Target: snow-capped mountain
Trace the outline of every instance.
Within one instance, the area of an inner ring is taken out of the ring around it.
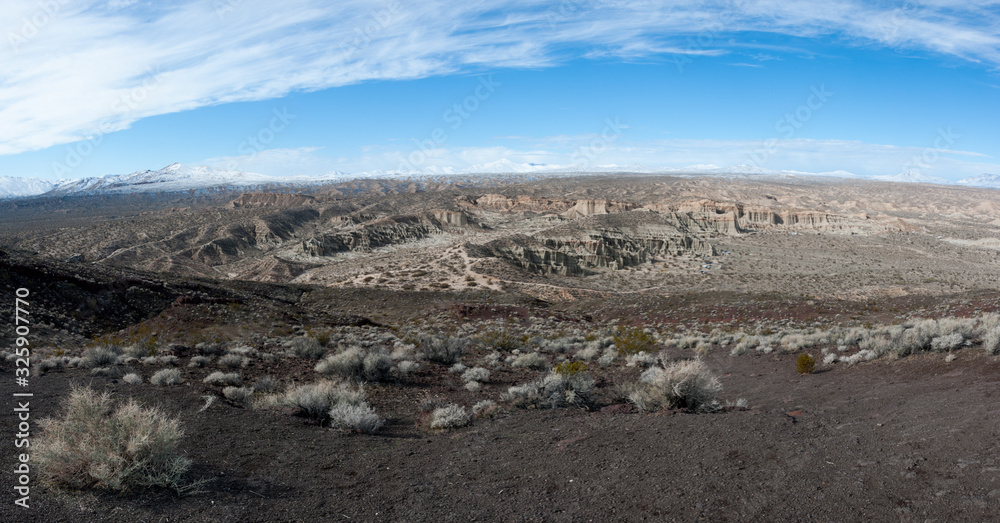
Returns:
[[[0,199],[12,198],[30,196],[41,194],[49,191],[52,187],[52,182],[43,179],[35,178],[26,178],[18,177],[0,176]]]
[[[309,185],[367,178],[426,178],[470,175],[557,176],[579,173],[654,173],[688,176],[706,175],[728,177],[753,176],[808,177],[817,176],[856,179],[865,179],[903,183],[932,183],[941,184],[956,183],[914,172],[905,172],[893,175],[864,176],[841,170],[821,173],[770,169],[748,165],[736,165],[725,167],[712,164],[699,164],[682,167],[655,168],[639,164],[617,165],[520,163],[504,158],[496,161],[461,168],[432,166],[411,170],[376,170],[358,173],[348,173],[333,171],[316,176],[274,176],[202,166],[191,166],[175,163],[160,169],[52,182],[43,179],[0,176],[0,199],[47,195],[172,192],[219,187],[250,187],[266,185]],[[1000,188],[1000,174],[985,174],[956,182],[966,186]]]
[[[918,172],[907,171],[892,175],[882,175],[872,176],[871,179],[880,181],[884,181],[900,183],[919,183],[942,184],[947,184],[951,183],[943,179],[921,174]]]
[[[57,182],[46,194],[54,195],[90,193],[106,193],[165,192],[225,186],[249,186],[269,184],[281,184],[314,183],[342,177],[344,173],[333,173],[319,177],[296,176],[284,177],[276,177],[233,170],[215,169],[205,166],[189,166],[175,163],[159,170],[148,170],[120,175],[109,175]]]
[[[983,173],[981,175],[960,180],[955,183],[975,187],[996,188],[1000,188],[1000,174],[990,173]]]

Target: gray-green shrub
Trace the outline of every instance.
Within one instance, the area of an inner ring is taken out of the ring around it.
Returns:
[[[180,455],[178,448],[183,432],[177,419],[171,418],[159,409],[143,407],[133,399],[115,406],[109,393],[100,393],[88,388],[74,388],[64,402],[62,417],[47,420],[43,425],[43,432],[35,444],[34,459],[38,465],[41,477],[55,485],[77,489],[100,487],[122,491],[141,487],[162,486],[184,491],[189,485],[183,484],[183,478],[191,466],[191,461]]]

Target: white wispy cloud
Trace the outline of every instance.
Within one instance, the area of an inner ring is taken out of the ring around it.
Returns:
[[[210,158],[197,162],[218,169],[235,170],[265,174],[280,175],[318,174],[339,169],[335,159],[324,156],[322,147],[300,147],[298,148],[285,148],[265,149],[248,154]]]
[[[201,162],[219,168],[233,168],[275,176],[316,175],[331,171],[354,173],[373,171],[399,171],[460,172],[471,167],[506,162],[566,167],[574,166],[581,170],[610,165],[629,166],[637,165],[650,169],[674,169],[695,166],[713,165],[724,169],[732,167],[775,171],[786,170],[815,173],[845,171],[864,176],[894,175],[903,172],[911,172],[953,181],[989,172],[1000,172],[1000,162],[982,153],[942,148],[888,145],[845,140],[786,139],[774,140],[721,140],[669,139],[634,142],[624,138],[607,140],[594,147],[600,133],[573,136],[532,137],[506,137],[510,144],[499,146],[446,146],[424,149],[402,145],[393,146],[379,145],[368,146],[357,156],[332,158],[318,148],[279,149],[262,151],[254,157],[233,157],[209,159]]]
[[[748,0],[648,2],[579,1],[558,3],[522,0],[403,2],[399,0],[318,2],[307,0],[183,0],[153,5],[129,0],[5,0],[0,46],[0,155],[35,150],[127,128],[138,119],[215,104],[275,98],[297,90],[312,90],[382,79],[411,79],[484,68],[547,67],[581,56],[614,56],[621,57],[722,55],[741,45],[737,36],[743,31],[761,31],[808,37],[836,34],[870,45],[925,50],[997,67],[1000,63],[1000,20],[996,1],[966,2],[938,0],[892,6],[853,0],[830,0],[820,3],[802,0]]]

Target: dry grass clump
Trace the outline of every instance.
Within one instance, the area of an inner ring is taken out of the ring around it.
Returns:
[[[540,407],[554,408],[569,407],[590,408],[594,402],[593,392],[594,381],[587,372],[583,372],[567,375],[551,371],[540,379],[521,385],[510,387],[507,392],[501,398],[519,408]]]
[[[351,347],[336,354],[327,357],[315,366],[315,370],[324,376],[367,381],[385,381],[390,380],[393,362],[387,350],[379,348],[364,349],[360,347]]]
[[[472,415],[466,407],[453,404],[437,408],[431,413],[430,427],[433,429],[444,430],[463,427],[471,423]]]
[[[480,382],[480,383],[488,381],[491,372],[487,369],[482,367],[475,367],[466,370],[463,372],[461,377],[463,381],[468,382]]]
[[[475,418],[491,418],[495,416],[500,412],[500,408],[498,404],[491,400],[482,400],[473,405],[472,409],[472,413]]]
[[[423,352],[425,358],[429,361],[445,365],[450,365],[458,361],[462,353],[465,346],[469,344],[469,340],[463,337],[441,336],[421,336],[419,340],[419,346]]]
[[[656,364],[659,362],[659,358],[655,355],[647,353],[644,351],[637,352],[639,353],[629,354],[626,358],[626,366],[629,367],[637,367],[636,366],[645,368]]]
[[[263,376],[254,383],[252,387],[254,392],[264,393],[264,394],[276,391],[278,387],[278,383],[272,376]]]
[[[332,381],[322,381],[317,383],[301,385],[289,390],[279,399],[278,404],[299,409],[304,416],[317,420],[321,423],[327,419],[331,410],[335,406],[343,404],[350,405],[361,405],[365,399],[364,389],[355,389],[346,384]]]
[[[133,385],[137,385],[142,383],[143,381],[142,377],[137,373],[130,373],[123,376],[122,381],[128,384]]]
[[[931,339],[931,350],[937,352],[941,352],[953,350],[959,347],[964,343],[965,339],[962,333],[956,333],[958,332],[935,337]]]
[[[308,336],[299,336],[291,340],[287,345],[297,356],[312,359],[318,359],[324,356],[327,351],[326,347],[318,340]],[[328,334],[327,339],[329,338]]]
[[[722,387],[717,378],[711,374],[706,365],[700,360],[689,360],[670,364],[664,367],[652,367],[641,375],[640,384],[628,395],[628,399],[640,409],[646,411],[654,411],[663,408],[678,408],[691,410],[697,412],[710,412],[718,410],[721,406],[717,396]]]
[[[143,407],[133,400],[114,406],[109,393],[99,393],[89,388],[74,388],[64,402],[62,418],[44,420],[44,433],[37,441],[33,458],[37,461],[42,478],[58,486],[79,489],[98,487],[122,491],[140,487],[160,486],[174,488],[179,493],[192,487],[181,482],[191,465],[190,460],[179,455],[178,448],[183,434],[178,420],[169,417],[159,409]]]
[[[248,358],[237,353],[229,353],[220,357],[217,361],[217,363],[220,367],[235,370],[246,366],[249,362]]]
[[[528,339],[527,335],[516,333],[512,328],[506,327],[491,329],[481,333],[479,337],[481,341],[488,349],[503,352],[511,352],[520,348],[527,343]]]
[[[527,368],[535,370],[545,370],[548,366],[548,358],[544,355],[538,352],[531,352],[507,358],[512,367]]]
[[[777,344],[781,352],[793,351],[822,344],[836,345],[838,356],[824,358],[827,364],[838,360],[850,364],[872,360],[882,357],[903,357],[922,352],[947,352],[981,342],[984,350],[989,353],[1000,352],[1000,334],[990,334],[1000,327],[1000,314],[991,313],[969,318],[954,317],[913,319],[897,325],[890,325],[855,327],[834,327],[827,329],[782,330],[776,333],[770,328],[764,329],[760,335],[741,333],[737,336],[738,341],[731,351],[732,356],[741,355],[753,349],[765,354],[774,351],[773,343]]]
[[[396,370],[397,374],[400,379],[404,379],[414,372],[420,367],[419,363],[414,361],[408,360],[404,360],[399,362],[396,366]]]
[[[122,354],[122,349],[115,345],[99,345],[88,348],[84,352],[83,357],[85,361],[83,365],[88,368],[102,367],[117,364],[119,358]]]
[[[339,403],[331,408],[328,413],[330,425],[331,427],[343,430],[351,430],[371,434],[376,432],[384,425],[385,420],[379,416],[374,409],[369,406],[365,401],[358,404]]]
[[[172,368],[168,369],[162,369],[153,374],[150,378],[150,383],[154,385],[161,386],[177,385],[183,383],[183,379],[179,370],[177,369]]]
[[[983,348],[988,354],[995,355],[1000,354],[1000,326],[993,328],[987,332],[983,339]]]
[[[239,373],[226,373],[219,371],[213,372],[203,379],[203,383],[214,386],[236,386],[242,384],[242,378]]]
[[[67,360],[62,357],[51,357],[38,361],[35,367],[38,373],[45,373],[50,371],[63,369]]]
[[[175,356],[171,355],[166,355],[162,356],[150,356],[144,357],[139,360],[143,365],[175,365],[179,363],[179,358]]]
[[[93,376],[101,376],[115,379],[120,378],[125,374],[120,367],[115,366],[111,367],[102,367],[92,368],[89,373]]]
[[[204,367],[211,363],[212,358],[207,356],[192,356],[189,361],[188,367],[197,368]]]
[[[254,396],[254,392],[252,388],[246,387],[227,386],[223,388],[223,396],[228,400],[238,405],[246,407],[250,405]]]

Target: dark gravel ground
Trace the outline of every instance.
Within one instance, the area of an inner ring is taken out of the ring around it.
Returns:
[[[92,384],[160,406],[181,419],[188,434],[182,449],[194,460],[193,478],[212,479],[199,494],[178,498],[172,491],[160,490],[120,495],[107,492],[64,492],[34,482],[29,510],[13,505],[13,474],[5,474],[0,521],[863,521],[990,521],[1000,511],[999,450],[1000,408],[995,406],[1000,374],[997,360],[969,349],[947,364],[941,354],[867,363],[804,376],[794,373],[794,355],[708,356],[708,364],[722,378],[725,399],[746,398],[752,408],[712,414],[636,413],[621,405],[592,412],[573,410],[519,410],[451,432],[434,433],[415,427],[412,416],[396,415],[381,435],[345,434],[309,423],[286,412],[245,410],[219,401],[202,413],[202,384],[170,387],[128,386],[76,370],[51,373],[33,380],[32,421],[55,414],[72,381]],[[2,426],[11,440],[14,430],[12,394],[15,388],[10,364],[3,364],[0,386],[5,402]],[[5,444],[0,455],[6,471],[15,465],[15,447]]]

